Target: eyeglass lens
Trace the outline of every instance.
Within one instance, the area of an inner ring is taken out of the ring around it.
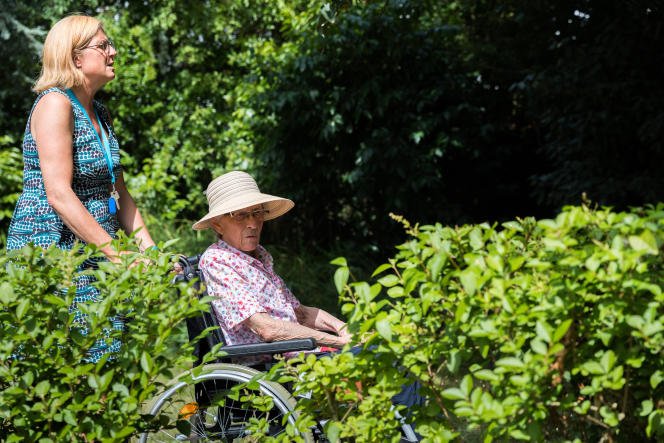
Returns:
[[[253,211],[249,211],[231,212],[229,215],[234,219],[239,221],[243,221],[247,219],[247,218],[251,216],[258,220],[263,220],[266,214],[269,213],[269,210],[263,209],[257,209]]]
[[[109,39],[107,39],[97,44],[85,46],[85,47],[81,49],[90,48],[97,48],[105,52],[111,47],[115,48],[113,41]]]

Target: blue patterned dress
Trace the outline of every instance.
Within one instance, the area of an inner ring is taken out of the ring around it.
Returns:
[[[30,130],[30,120],[36,104],[48,93],[60,93],[69,99],[65,91],[57,88],[51,88],[39,94],[34,103],[25,130],[22,149],[24,162],[23,181],[23,190],[18,200],[11,222],[7,239],[7,250],[19,249],[29,243],[46,248],[55,243],[60,249],[71,250],[77,238],[48,203],[38,156],[37,147]],[[72,189],[85,207],[106,232],[114,238],[119,227],[117,216],[109,214],[108,201],[111,183],[111,176],[94,128],[79,108],[72,103],[74,118],[73,147],[73,178]],[[75,322],[86,334],[85,317],[75,306],[79,303],[92,303],[100,301],[102,297],[98,289],[91,285],[94,277],[87,275],[79,275],[76,279],[76,295],[71,309],[75,314]],[[119,147],[117,138],[110,123],[110,117],[104,106],[99,101],[94,101],[94,106],[108,135],[112,156],[114,173],[117,178],[121,173]],[[121,343],[117,338],[110,342],[101,338],[88,352],[87,361],[97,362],[105,353],[118,351]],[[114,329],[123,329],[122,320],[113,318]]]

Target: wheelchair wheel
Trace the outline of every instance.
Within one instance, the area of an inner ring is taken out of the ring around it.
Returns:
[[[295,401],[288,391],[279,384],[263,380],[259,381],[260,394],[271,399],[273,405],[268,412],[254,408],[239,399],[235,400],[228,396],[231,388],[235,385],[249,381],[260,372],[245,366],[230,364],[212,364],[206,366],[200,375],[193,378],[193,382],[182,381],[184,374],[177,378],[169,388],[152,402],[145,411],[149,414],[158,417],[168,423],[165,427],[141,435],[139,442],[168,442],[179,441],[202,442],[213,441],[228,442],[255,441],[247,428],[251,419],[267,419],[267,435],[275,436],[285,432],[286,422],[294,423],[297,417],[294,411]],[[312,434],[308,433],[302,436],[306,442],[313,442]]]

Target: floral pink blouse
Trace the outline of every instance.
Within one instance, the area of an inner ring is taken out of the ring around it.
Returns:
[[[298,323],[295,313],[300,304],[279,276],[273,271],[273,258],[260,244],[257,249],[257,259],[234,248],[220,240],[208,248],[201,257],[199,265],[206,283],[208,295],[215,298],[212,302],[213,309],[218,320],[227,345],[254,343],[262,342],[261,338],[250,330],[243,322],[254,314],[264,312],[277,319]]]

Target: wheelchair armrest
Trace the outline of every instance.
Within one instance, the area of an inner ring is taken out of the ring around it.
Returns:
[[[224,346],[218,350],[225,352],[230,357],[239,357],[276,354],[299,351],[312,350],[316,348],[316,342],[312,337],[305,339],[295,339],[265,343],[260,343],[236,345]]]

